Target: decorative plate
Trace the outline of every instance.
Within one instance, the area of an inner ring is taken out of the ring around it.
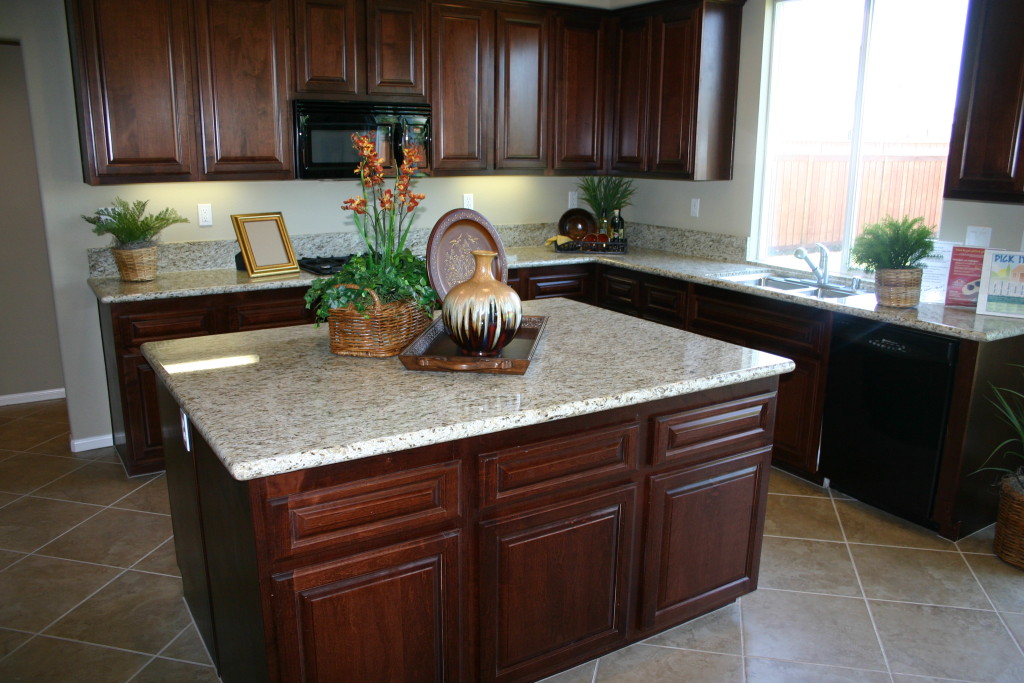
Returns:
[[[558,225],[559,233],[567,236],[574,240],[582,240],[587,234],[596,233],[597,226],[595,218],[591,213],[584,209],[577,208],[567,210],[560,218]]]
[[[471,253],[474,250],[488,250],[497,252],[497,256],[491,263],[495,278],[503,282],[507,281],[507,259],[502,242],[494,228],[482,214],[470,209],[454,209],[444,214],[436,223],[429,237],[426,252],[427,267],[430,283],[442,300],[450,289],[470,278],[474,272],[475,260]]]

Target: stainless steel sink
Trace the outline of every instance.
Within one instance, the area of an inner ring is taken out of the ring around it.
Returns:
[[[780,276],[769,273],[755,273],[722,277],[721,279],[740,284],[785,292],[796,295],[820,298],[839,298],[856,295],[863,292],[854,288],[831,284],[819,285],[815,280]]]

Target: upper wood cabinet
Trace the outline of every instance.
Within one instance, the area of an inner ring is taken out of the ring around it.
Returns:
[[[188,4],[175,0],[73,0],[68,6],[78,101],[79,126],[84,177],[91,185],[134,182],[150,179],[164,181],[193,179],[196,152],[193,135],[193,66]]]
[[[971,0],[968,7],[967,23],[947,169],[945,192],[946,198],[1012,202],[1024,202],[1024,43],[1020,38],[1020,28],[1024,23],[1024,3],[999,0]]]
[[[607,41],[607,19],[602,15],[577,10],[560,12],[555,20],[553,133],[554,137],[553,168],[557,171],[597,171],[604,167],[606,120],[605,116],[608,72],[605,67],[608,58]]]
[[[618,66],[616,73],[618,88],[614,105],[612,170],[628,173],[642,172],[696,180],[720,180],[732,177],[732,159],[739,62],[739,47],[742,0],[701,0],[682,3],[660,3],[621,10],[615,38]]]
[[[295,93],[326,93],[372,99],[396,97],[411,101],[423,101],[426,97],[426,54],[425,5],[423,0],[293,0],[295,59]]]
[[[549,162],[547,121],[550,24],[550,14],[543,8],[518,7],[513,10],[499,9],[496,16],[496,70],[495,135],[495,169],[544,170]]]

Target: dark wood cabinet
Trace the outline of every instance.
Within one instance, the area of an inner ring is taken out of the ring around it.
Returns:
[[[831,327],[831,312],[733,291],[698,285],[693,288],[688,307],[687,329],[700,334],[790,358],[796,364],[796,371],[780,376],[774,457],[776,462],[809,479],[820,481],[818,462]]]
[[[289,12],[285,0],[195,0],[197,65],[199,102],[199,138],[202,145],[204,164],[201,179],[285,179],[293,177],[291,118],[288,101]]]
[[[468,4],[462,5],[434,4],[431,8],[431,99],[433,122],[433,171],[443,173],[447,171],[484,171],[493,165],[494,49],[494,10],[488,7]]]
[[[944,196],[948,198],[1020,203],[1024,202],[1024,43],[1020,39],[1020,28],[1024,23],[1024,3],[999,0],[971,0],[968,6],[967,23],[948,161]]]
[[[726,180],[732,177],[732,159],[739,66],[739,44],[742,1],[720,0],[693,0],[682,3],[658,3],[620,10],[616,35],[618,66],[615,77],[620,86],[614,105],[616,120],[613,127],[612,170],[629,173],[641,172],[697,180]]]
[[[685,326],[686,316],[686,304],[688,285],[685,281],[613,267],[597,265],[597,288],[596,301],[603,307],[675,327],[681,328]]]
[[[558,297],[565,297],[588,303],[594,302],[593,271],[589,264],[522,269],[515,275],[519,281],[518,292],[522,298],[527,300]]]
[[[418,101],[427,96],[426,29],[426,7],[423,0],[367,0],[366,10],[367,26],[366,32],[367,58],[367,93],[372,96],[398,96],[407,101]]]
[[[555,171],[577,172],[602,170],[605,166],[606,104],[608,75],[607,16],[579,10],[557,14],[554,25],[553,111],[552,118],[554,147],[552,165]]]
[[[248,292],[109,304],[100,304],[99,311],[114,445],[129,476],[164,470],[163,442],[156,396],[156,376],[141,354],[140,346],[146,342],[311,323],[313,318],[303,299],[305,288],[285,288]]]
[[[513,9],[498,9],[496,18],[495,168],[520,171],[525,170],[543,171],[549,164],[548,112],[550,16],[547,10],[526,7]]]
[[[94,185],[149,181],[176,181],[193,179],[197,171],[193,121],[194,87],[191,32],[188,3],[177,0],[73,0],[67,3],[78,104],[78,114],[84,179]]]

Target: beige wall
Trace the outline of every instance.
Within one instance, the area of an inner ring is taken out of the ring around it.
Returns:
[[[0,250],[0,292],[6,293],[0,300],[0,319],[5,330],[0,337],[0,401],[13,402],[51,398],[65,386],[62,375],[53,297],[27,94],[20,45],[0,44],[0,160],[0,222],[3,246]]]
[[[164,233],[165,242],[233,238],[229,214],[281,210],[292,234],[350,230],[338,206],[355,191],[355,183],[302,181],[160,184],[146,184],[96,188],[82,183],[68,42],[62,0],[3,0],[0,4],[0,37],[22,42],[42,192],[44,214],[73,439],[79,448],[101,445],[110,430],[95,300],[85,282],[87,275],[86,248],[106,245],[104,239],[93,235],[79,216],[107,204],[117,194],[127,199],[150,198],[153,207],[172,206],[194,221],[189,225],[174,226]],[[636,206],[628,208],[628,220],[738,235],[749,235],[755,201],[755,162],[758,136],[764,24],[766,0],[748,0],[744,8],[734,181],[702,183],[652,180],[639,180]],[[496,224],[554,222],[566,206],[566,194],[575,184],[574,178],[508,177],[425,179],[419,187],[429,195],[418,224],[431,225],[444,211],[461,205],[463,192],[473,192],[476,207]],[[1020,240],[1019,210],[1009,211],[975,203],[966,212],[976,224],[989,225]],[[195,227],[196,203],[213,203],[215,225],[211,228]],[[690,198],[701,198],[701,216],[689,217]],[[620,1],[593,0],[587,4],[604,7],[620,5]]]

